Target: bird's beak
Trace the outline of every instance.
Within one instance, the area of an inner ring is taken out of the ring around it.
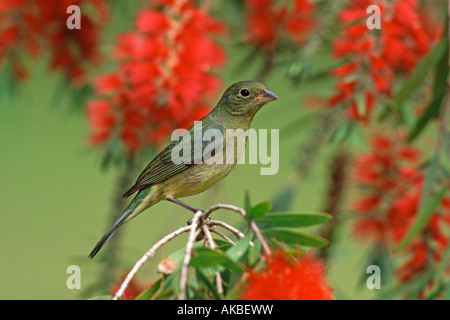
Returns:
[[[254,98],[260,103],[265,103],[278,99],[278,97],[271,91],[267,89],[264,89],[262,94],[261,94]]]

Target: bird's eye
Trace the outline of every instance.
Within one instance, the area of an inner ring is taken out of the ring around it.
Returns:
[[[240,92],[240,94],[244,97],[248,97],[250,95],[250,91],[246,89],[242,89]]]

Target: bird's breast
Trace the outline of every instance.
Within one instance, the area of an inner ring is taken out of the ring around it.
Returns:
[[[203,163],[194,166],[180,174],[169,179],[161,184],[161,189],[164,190],[165,197],[181,198],[197,194],[202,192],[210,188],[229,174],[233,168],[235,164],[215,164],[217,163],[207,164]]]

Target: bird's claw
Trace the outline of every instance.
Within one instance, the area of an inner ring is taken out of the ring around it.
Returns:
[[[191,225],[193,220],[193,218],[192,218],[187,221],[187,225]],[[211,217],[209,216],[205,219],[208,221],[212,220],[211,219]],[[203,210],[199,210],[201,211],[203,216],[205,215],[205,212]]]

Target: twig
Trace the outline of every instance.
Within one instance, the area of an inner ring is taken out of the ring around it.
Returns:
[[[245,236],[241,231],[226,223],[222,221],[216,220],[210,220],[207,224],[212,226],[216,225],[220,226],[228,230],[234,234],[240,239],[241,239]]]
[[[183,233],[191,230],[191,226],[187,226],[180,228],[164,237],[160,240],[154,245],[152,247],[135,265],[131,271],[130,271],[118,290],[117,291],[112,299],[117,301],[121,297],[132,279],[138,271],[147,260],[154,255],[157,249],[171,240],[177,236]]]
[[[205,213],[205,218],[207,218],[211,213],[220,209],[223,209],[233,211],[238,213],[243,217],[245,218],[246,213],[244,209],[240,208],[239,207],[227,204],[218,204],[208,209]]]
[[[192,255],[193,247],[196,237],[197,238],[201,231],[200,229],[197,230],[201,217],[203,214],[200,210],[195,214],[190,227],[190,232],[187,244],[186,245],[186,250],[181,269],[180,286],[180,290],[178,300],[185,300],[186,296],[186,290],[188,279],[188,271],[189,263],[191,259]]]
[[[250,223],[250,227],[257,237],[261,243],[264,251],[265,251],[266,255],[266,256],[270,257],[272,254],[272,252],[269,246],[262,235],[261,230],[259,229],[254,221],[251,221]]]
[[[235,243],[235,242],[227,236],[224,234],[216,230],[209,230],[212,232],[220,236],[226,241],[232,244],[233,246]]]
[[[205,213],[205,218],[214,211],[221,209],[224,209],[234,211],[238,213],[244,218],[245,218],[246,214],[245,210],[241,208],[232,205],[224,204],[218,204],[208,209]],[[255,234],[261,243],[264,250],[267,256],[271,256],[272,252],[269,246],[262,235],[261,231],[253,221],[250,221],[249,225],[251,229]]]
[[[169,241],[181,234],[189,231],[189,237],[186,246],[186,251],[181,268],[180,283],[180,291],[178,297],[179,301],[186,299],[186,290],[188,279],[189,264],[192,256],[194,243],[202,231],[206,238],[208,244],[213,250],[217,247],[210,232],[215,232],[231,243],[235,244],[229,237],[215,230],[210,230],[210,227],[218,225],[228,230],[234,234],[240,239],[244,238],[244,234],[239,230],[228,224],[222,221],[206,219],[211,213],[220,209],[225,209],[239,213],[245,219],[246,213],[244,209],[232,205],[224,204],[218,204],[208,209],[204,215],[202,211],[196,212],[190,225],[180,228],[169,234],[161,239],[155,244],[151,248],[134,266],[125,279],[113,297],[113,300],[117,300],[122,297],[131,280],[146,261],[155,254],[156,250]],[[249,224],[250,228],[262,244],[264,250],[267,255],[271,255],[271,251],[260,230],[252,220]],[[223,288],[222,279],[220,273],[216,271],[215,275],[217,290],[219,294],[223,296]],[[249,244],[253,246],[252,242]]]
[[[207,242],[210,247],[210,248],[214,250],[216,247],[216,245],[211,234],[209,229],[207,225],[203,224],[202,227],[203,233],[204,233],[207,240]],[[221,273],[217,271],[215,272],[216,284],[217,290],[220,296],[223,296],[224,291],[223,290],[222,279],[220,274]]]

